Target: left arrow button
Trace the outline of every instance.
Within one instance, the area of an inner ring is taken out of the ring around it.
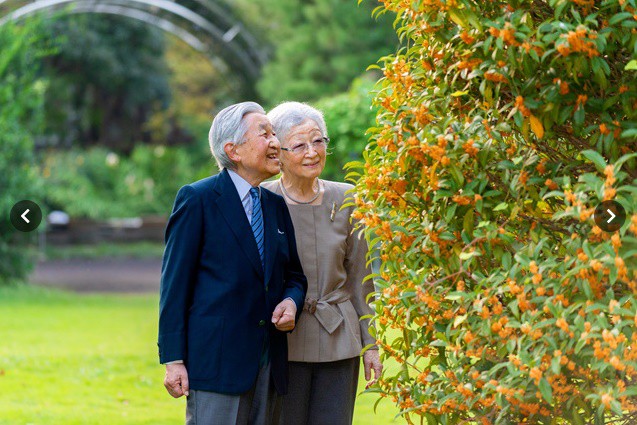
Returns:
[[[21,216],[21,217],[26,223],[30,223],[30,220],[26,218],[26,215],[29,213],[30,209],[27,209]]]
[[[18,230],[24,232],[29,232],[35,230],[40,224],[42,220],[42,212],[39,206],[35,202],[28,200],[24,200],[15,204],[12,208],[10,214],[10,220],[13,226]]]

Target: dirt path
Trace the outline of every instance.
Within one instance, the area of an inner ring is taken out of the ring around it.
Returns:
[[[161,259],[102,258],[93,260],[84,259],[47,261],[38,264],[30,278],[30,282],[37,285],[62,288],[78,292],[85,292],[158,293],[159,289],[161,266]]]

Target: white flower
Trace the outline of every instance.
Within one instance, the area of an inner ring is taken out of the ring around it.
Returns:
[[[106,164],[111,167],[112,167],[116,166],[119,162],[119,158],[117,154],[112,152],[111,152],[107,154],[106,159]]]

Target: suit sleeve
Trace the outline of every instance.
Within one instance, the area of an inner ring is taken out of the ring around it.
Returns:
[[[307,280],[302,268],[297,249],[295,234],[291,218],[285,201],[281,200],[283,214],[283,218],[290,251],[290,260],[285,272],[285,287],[283,299],[290,297],[295,303],[297,307],[296,319],[297,323],[304,306],[307,289]]]
[[[366,265],[366,256],[368,249],[367,243],[364,238],[362,229],[354,230],[354,226],[352,223],[349,229],[350,233],[347,239],[347,251],[344,265],[347,275],[345,286],[352,295],[351,301],[356,311],[359,318],[363,316],[373,314],[373,312],[366,299],[374,290],[372,279],[364,279],[373,272]],[[370,323],[370,319],[361,319],[360,324],[361,334],[363,346],[376,343],[375,338],[369,333]]]
[[[203,228],[203,214],[201,202],[193,188],[184,185],[178,192],[171,215],[168,221],[165,238],[166,242],[162,266],[159,307],[159,331],[158,340],[160,363],[165,363],[176,360],[186,359],[187,317],[197,271]]]

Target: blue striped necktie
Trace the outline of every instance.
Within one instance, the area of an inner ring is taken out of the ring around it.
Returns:
[[[255,237],[262,265],[264,267],[264,232],[263,219],[261,205],[259,197],[259,189],[254,187],[250,189],[250,193],[252,201],[252,214],[251,225],[253,233]]]

